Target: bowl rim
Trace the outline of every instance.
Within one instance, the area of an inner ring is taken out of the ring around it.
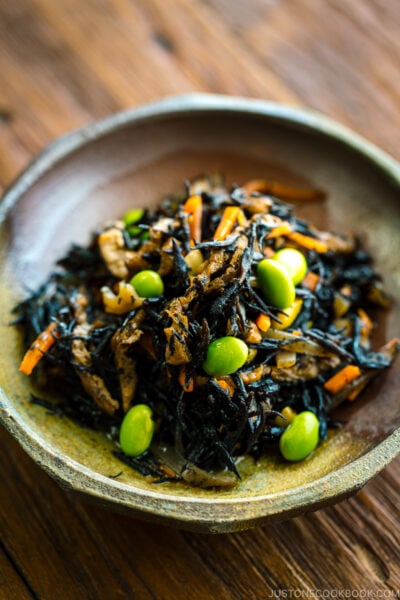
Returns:
[[[361,487],[389,463],[400,451],[400,428],[358,458],[332,472],[304,485],[279,492],[231,498],[184,496],[138,488],[95,472],[65,455],[60,454],[33,430],[0,387],[0,421],[32,458],[64,486],[100,499],[155,516],[162,516],[170,521],[224,524],[230,525],[239,520],[243,523],[309,509],[333,498],[349,495]],[[170,97],[135,108],[119,112],[66,134],[50,144],[34,159],[4,193],[0,208],[0,225],[14,204],[30,187],[57,163],[92,141],[98,140],[127,126],[178,115],[209,113],[228,113],[239,116],[254,115],[290,126],[308,130],[343,144],[372,163],[396,185],[400,186],[400,164],[386,153],[348,128],[317,112],[256,99],[210,94],[197,93]]]
[[[191,93],[183,95],[168,96],[160,100],[117,112],[101,120],[97,120],[62,135],[52,142],[46,145],[3,192],[0,209],[0,224],[15,201],[47,171],[58,162],[91,141],[98,140],[107,135],[122,129],[128,124],[150,120],[156,118],[196,112],[222,112],[247,115],[257,115],[298,126],[318,133],[342,143],[370,160],[383,170],[395,183],[400,184],[400,165],[398,161],[371,142],[334,120],[316,111],[258,99],[207,93]]]

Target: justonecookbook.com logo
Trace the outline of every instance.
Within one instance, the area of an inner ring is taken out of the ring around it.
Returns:
[[[400,590],[380,589],[356,589],[346,588],[338,589],[311,589],[307,590],[295,589],[275,589],[270,591],[266,596],[266,598],[273,598],[281,600],[302,599],[308,599],[312,598],[317,599],[380,599],[396,599],[400,600]]]

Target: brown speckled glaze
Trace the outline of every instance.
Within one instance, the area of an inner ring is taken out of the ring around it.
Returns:
[[[361,487],[398,453],[400,446],[400,360],[368,389],[363,400],[338,408],[337,417],[344,420],[344,428],[332,434],[309,459],[298,464],[286,464],[276,453],[256,464],[247,457],[238,462],[243,481],[230,491],[202,490],[179,484],[153,485],[111,455],[112,443],[99,434],[85,429],[29,403],[30,381],[17,371],[22,350],[19,332],[8,325],[11,307],[24,295],[24,286],[37,286],[73,241],[85,243],[91,230],[106,219],[116,217],[131,207],[157,203],[166,192],[182,189],[183,180],[205,172],[223,171],[229,183],[264,176],[291,182],[307,182],[328,192],[328,200],[319,204],[309,204],[298,208],[298,213],[322,226],[342,231],[352,230],[361,234],[385,280],[385,286],[396,300],[376,333],[376,343],[400,333],[399,303],[400,293],[400,200],[400,169],[395,161],[367,142],[333,122],[314,113],[253,100],[207,95],[194,95],[167,99],[155,104],[119,114],[71,134],[54,143],[37,158],[6,193],[1,206],[0,254],[1,288],[0,420],[31,456],[63,486],[114,509],[192,530],[218,532],[234,531],[313,510],[346,497]]]

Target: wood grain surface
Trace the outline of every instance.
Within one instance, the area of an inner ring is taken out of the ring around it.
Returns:
[[[170,94],[205,91],[257,97],[315,108],[349,126],[400,159],[399,124],[400,4],[395,0],[0,0],[0,186],[5,187],[43,146],[65,132],[116,111]],[[76,499],[62,490],[35,465],[6,432],[0,431],[0,599],[29,599],[246,599],[317,597],[339,597],[349,589],[353,597],[384,598],[400,597],[399,459],[353,498],[331,508],[280,524],[237,534],[214,536],[185,533],[117,516]]]

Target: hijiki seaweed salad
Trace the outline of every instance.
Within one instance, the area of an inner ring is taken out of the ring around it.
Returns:
[[[354,401],[374,377],[391,364],[399,350],[399,340],[393,339],[375,352],[370,345],[376,307],[387,308],[389,303],[371,259],[355,236],[322,231],[296,216],[290,202],[317,200],[321,193],[310,189],[298,189],[259,179],[228,189],[219,175],[187,182],[184,194],[167,196],[156,210],[134,208],[94,233],[88,247],[75,246],[62,258],[48,280],[15,308],[15,322],[23,326],[27,350],[19,369],[28,376],[35,369],[36,384],[62,393],[63,400],[54,405],[34,394],[31,400],[110,436],[115,442],[115,455],[154,482],[180,480],[203,487],[232,486],[240,479],[236,462],[244,454],[256,458],[279,449],[285,461],[305,460],[327,436],[327,428],[335,425],[328,415],[343,400]]]

